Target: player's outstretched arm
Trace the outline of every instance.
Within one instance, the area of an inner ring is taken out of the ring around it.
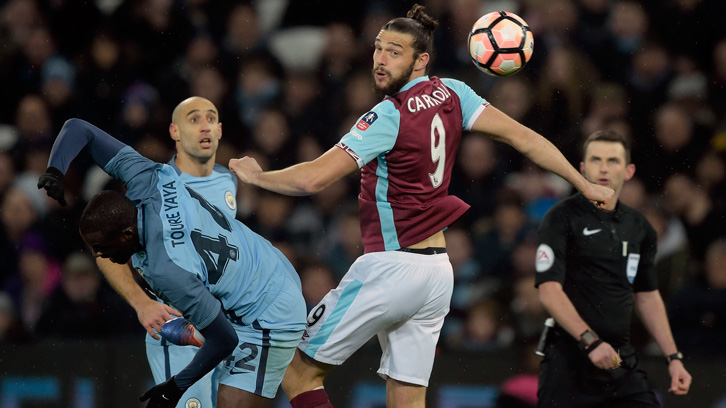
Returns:
[[[273,171],[263,171],[255,159],[248,157],[230,160],[229,168],[243,182],[285,195],[296,196],[309,195],[321,191],[340,179],[358,169],[355,161],[348,153],[337,147],[333,147],[314,161],[300,163],[281,170]]]
[[[63,177],[71,163],[84,147],[88,146],[93,160],[102,168],[126,145],[86,121],[74,118],[66,121],[52,147],[47,170],[39,179],[38,188],[46,190],[48,195],[65,206]]]
[[[588,182],[583,175],[572,166],[558,149],[547,139],[511,118],[493,106],[488,106],[483,111],[474,124],[472,130],[480,132],[495,140],[508,144],[512,146],[539,166],[560,176],[569,182],[586,197],[602,208],[614,208],[615,202],[614,191],[608,187],[598,185]]]
[[[117,293],[133,307],[136,312],[140,323],[151,336],[158,340],[162,328],[165,322],[182,314],[169,306],[160,302],[151,299],[135,280],[133,275],[133,271],[129,265],[123,265],[117,264],[105,258],[97,257],[96,261],[99,268],[108,282]]]

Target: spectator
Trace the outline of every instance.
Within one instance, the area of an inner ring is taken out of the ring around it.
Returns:
[[[722,210],[715,207],[711,198],[703,188],[695,183],[690,177],[680,174],[675,174],[667,179],[663,192],[665,200],[665,206],[669,214],[679,218],[685,228],[688,240],[691,261],[696,263],[696,269],[701,268],[697,266],[703,261],[706,248],[712,242],[723,235],[726,230],[726,218]]]
[[[689,266],[690,256],[686,231],[681,221],[676,217],[670,216],[660,203],[647,203],[641,210],[656,231],[658,243],[655,259],[655,268],[658,279],[658,288],[665,302],[673,293],[679,290],[691,279],[693,272]]]
[[[513,288],[513,296],[511,301],[508,306],[516,339],[521,342],[531,342],[537,340],[542,329],[542,325],[548,315],[538,298],[538,292],[534,284],[535,280],[534,274],[526,276],[521,276],[514,281]]]
[[[0,291],[0,344],[4,345],[28,343],[31,339],[31,335],[24,327],[18,315],[15,307],[11,298],[6,292]]]
[[[13,185],[4,196],[0,208],[0,219],[2,228],[0,239],[3,263],[1,284],[11,278],[18,279],[19,254],[22,246],[28,241],[43,241],[42,235],[39,231],[39,217],[37,209],[33,205],[32,198],[21,188]]]
[[[463,217],[463,221],[469,225],[473,225],[494,214],[496,203],[491,199],[503,185],[503,175],[500,170],[497,149],[494,142],[483,135],[473,133],[467,135],[463,138],[454,170],[455,170],[450,187],[450,193],[460,198],[469,204],[472,208]]]
[[[319,260],[312,259],[307,261],[303,261],[303,265],[299,270],[301,281],[303,294],[308,312],[324,297],[327,292],[335,288],[338,280],[334,277],[330,268],[323,262]]]
[[[456,342],[456,348],[469,351],[496,351],[509,346],[513,339],[513,331],[502,317],[504,310],[503,306],[494,298],[486,298],[473,305],[469,310],[461,333],[458,340],[454,338]]]
[[[723,339],[726,334],[726,239],[722,238],[715,241],[708,246],[704,264],[703,273],[688,284],[680,291],[675,293],[668,305],[668,309],[674,334],[679,345],[690,354],[702,353],[706,357],[718,351],[723,347]]]
[[[102,338],[139,331],[134,310],[113,292],[103,280],[95,262],[87,253],[75,252],[68,256],[63,266],[62,282],[47,299],[37,325],[37,333],[44,338],[48,337],[82,339],[87,338]]]
[[[14,297],[15,304],[20,313],[20,318],[25,329],[32,333],[36,331],[37,324],[48,299],[59,284],[61,279],[61,271],[60,264],[48,254],[47,247],[43,239],[38,236],[32,236],[25,239],[18,251],[18,279],[11,281],[8,287],[10,295]]]
[[[455,347],[460,340],[468,313],[473,306],[482,299],[491,296],[500,289],[501,283],[496,279],[484,277],[479,263],[475,257],[472,240],[464,223],[459,223],[445,230],[445,237],[447,242],[449,258],[454,272],[454,285],[449,313],[444,322],[442,333],[446,344]]]
[[[325,255],[326,262],[332,271],[336,284],[344,276],[346,272],[357,258],[363,254],[363,245],[361,237],[361,233],[358,208],[354,204],[350,203],[344,207],[330,224],[337,232],[329,241],[332,246]]]
[[[517,245],[533,233],[535,229],[533,223],[529,220],[525,211],[521,197],[511,190],[503,189],[498,192],[497,206],[491,219],[491,223],[483,231],[474,233],[473,239],[477,258],[482,268],[483,275],[497,280],[502,283],[510,281],[512,267],[511,256],[512,252]]]

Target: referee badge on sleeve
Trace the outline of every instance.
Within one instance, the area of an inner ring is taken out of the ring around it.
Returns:
[[[535,264],[536,268],[536,272],[544,272],[550,269],[554,263],[554,254],[552,249],[549,245],[545,244],[540,244],[537,249],[536,254],[536,262]]]
[[[640,254],[632,253],[628,255],[627,268],[626,272],[629,283],[633,283],[637,273],[640,258]]]

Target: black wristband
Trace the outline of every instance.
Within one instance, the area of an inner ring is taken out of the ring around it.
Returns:
[[[683,355],[681,352],[677,352],[666,356],[666,365],[670,364],[673,360],[683,360]]]
[[[589,354],[601,344],[603,343],[603,340],[599,338],[597,340],[588,347],[586,348],[584,348],[585,353],[589,355]]]

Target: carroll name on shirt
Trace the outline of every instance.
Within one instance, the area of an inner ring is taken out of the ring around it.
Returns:
[[[410,112],[413,113],[439,105],[449,98],[451,94],[444,86],[439,86],[432,92],[431,96],[427,95],[417,95],[408,99],[407,103],[407,107]]]

